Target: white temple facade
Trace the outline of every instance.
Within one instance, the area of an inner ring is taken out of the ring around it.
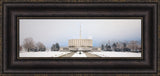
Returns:
[[[71,51],[91,51],[92,49],[93,44],[93,40],[91,39],[81,39],[81,25],[80,27],[80,38],[78,39],[70,39],[68,42],[70,52]]]
[[[92,45],[93,41],[90,39],[72,39],[68,41],[69,49],[69,50],[74,51],[80,51],[78,50],[83,51],[88,51],[92,50],[92,46],[94,45]]]

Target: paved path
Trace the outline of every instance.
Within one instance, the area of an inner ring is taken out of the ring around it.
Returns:
[[[86,56],[89,57],[100,57],[100,56],[93,54],[91,54],[87,52],[85,52]]]
[[[80,55],[80,52],[76,52],[72,57],[87,57],[85,53],[83,52],[82,51]]]
[[[93,54],[91,54],[87,52],[81,52],[81,54],[78,53],[80,52],[73,52],[66,54],[59,57],[100,57],[100,56]]]
[[[66,54],[59,57],[72,57],[75,52],[73,52]]]

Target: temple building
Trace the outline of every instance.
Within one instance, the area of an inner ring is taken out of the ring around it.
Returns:
[[[93,43],[92,39],[81,39],[81,25],[80,28],[80,38],[78,39],[71,39],[68,41],[68,45],[70,46],[68,46],[70,51],[91,51],[92,49]]]
[[[79,50],[84,51],[88,51],[92,50],[92,45],[93,47],[92,42],[92,40],[90,39],[73,39],[69,40],[69,44],[68,42],[69,46],[69,50],[72,51],[78,51]]]

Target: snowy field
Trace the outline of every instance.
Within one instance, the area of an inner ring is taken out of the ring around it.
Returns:
[[[20,52],[19,57],[59,57],[66,54],[71,53],[69,52],[65,52],[51,51],[47,51],[45,52]]]
[[[80,52],[76,52],[72,57],[87,57],[84,52],[81,52],[81,54],[78,53]]]
[[[63,55],[71,53],[72,52],[67,52],[53,51],[38,52],[31,52],[21,51],[19,55],[19,57],[61,57]],[[141,53],[127,52],[120,52],[108,51],[110,52],[106,51],[103,51],[99,52],[88,52],[88,53],[96,55],[102,57],[141,57]],[[82,51],[80,55],[79,52],[75,52],[72,56],[69,57],[87,57],[85,53],[83,52]]]
[[[113,52],[115,51],[111,52],[113,51],[109,52],[102,51],[100,52],[89,52],[90,54],[94,54],[99,56],[102,57],[141,57],[141,53],[137,53],[129,52]]]

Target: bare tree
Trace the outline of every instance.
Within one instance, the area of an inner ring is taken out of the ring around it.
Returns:
[[[23,42],[23,45],[24,49],[30,51],[28,50],[35,47],[34,43],[33,38],[25,38]]]
[[[142,49],[140,43],[137,47],[138,51],[141,51]]]
[[[117,42],[116,45],[117,45],[117,49],[118,49],[122,51],[124,49],[124,45],[123,42]]]
[[[37,44],[36,42],[36,47],[40,50],[45,49],[46,48],[44,44],[40,42],[38,42]]]
[[[128,49],[129,48],[133,51],[137,51],[138,47],[137,41],[130,41],[128,45]]]

